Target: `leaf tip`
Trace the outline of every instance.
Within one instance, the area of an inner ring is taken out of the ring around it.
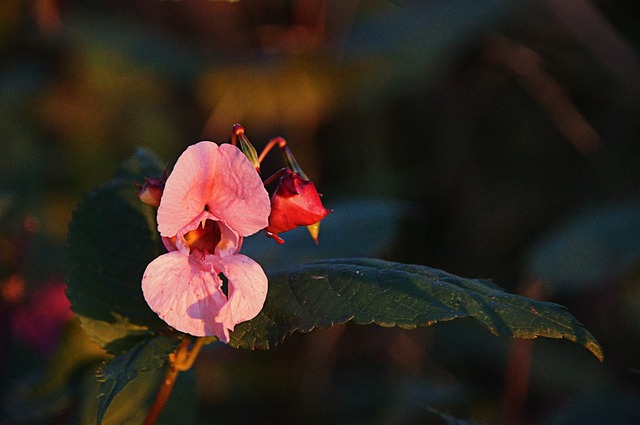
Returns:
[[[601,346],[594,340],[595,341],[590,341],[585,345],[588,350],[593,354],[597,357],[596,358],[601,362],[599,363],[604,363],[604,352]]]

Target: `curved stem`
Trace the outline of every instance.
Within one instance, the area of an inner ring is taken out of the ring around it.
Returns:
[[[272,176],[268,178],[263,181],[263,184],[265,187],[272,183],[283,175],[287,169],[288,168],[281,168],[281,169],[275,172]]]
[[[193,344],[191,350],[189,350],[191,338],[185,338],[181,343],[177,350],[169,355],[169,364],[160,388],[144,423],[144,425],[154,425],[157,421],[167,402],[174,386],[179,373],[190,369],[193,365],[205,341],[205,338],[197,338]]]
[[[205,338],[197,338],[194,343],[190,351],[186,350],[181,350],[179,349],[178,353],[183,353],[182,357],[178,358],[173,361],[174,367],[180,371],[186,371],[190,369],[195,361],[201,349],[204,344]],[[187,343],[187,347],[189,341],[185,340]]]
[[[261,163],[272,148],[276,145],[282,149],[286,146],[287,143],[285,139],[279,136],[271,139],[264,148],[260,154],[257,160]]]

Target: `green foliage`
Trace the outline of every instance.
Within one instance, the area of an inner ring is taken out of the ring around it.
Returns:
[[[85,330],[94,341],[113,354],[118,354],[130,347],[131,343],[119,344],[114,342],[133,335],[150,334],[168,327],[148,307],[143,297],[140,284],[142,275],[147,264],[162,252],[152,208],[145,205],[138,199],[134,183],[143,181],[144,177],[161,176],[162,167],[154,155],[140,148],[135,154],[122,165],[115,179],[91,192],[78,206],[69,227],[67,257],[68,297]]]
[[[142,372],[148,372],[162,367],[170,352],[174,350],[178,342],[178,338],[156,337],[158,331],[169,331],[168,327],[148,307],[143,297],[140,284],[145,265],[162,252],[152,209],[141,202],[137,197],[134,183],[143,181],[145,177],[160,176],[163,168],[154,154],[140,148],[120,168],[115,179],[90,193],[76,209],[69,229],[67,259],[68,290],[67,295],[82,326],[92,340],[112,354],[118,355],[106,365],[100,374],[100,400],[98,406],[98,422],[100,423],[114,398],[119,393]]]
[[[295,331],[308,332],[317,327],[322,328],[351,320],[359,324],[376,323],[383,326],[397,326],[408,329],[462,317],[470,317],[478,321],[495,335],[517,338],[535,338],[539,336],[554,338],[564,338],[581,343],[602,361],[603,353],[598,343],[564,307],[556,304],[537,301],[508,293],[487,281],[462,278],[430,267],[395,263],[373,259],[335,259],[303,265],[270,277],[268,298],[261,313],[252,320],[238,325],[232,336],[231,345],[246,348],[270,348]]]
[[[177,347],[179,340],[161,336],[142,340],[127,352],[111,360],[100,372],[98,377],[100,381],[98,412],[97,417],[98,425],[102,422],[109,406],[116,396],[131,382],[137,378],[139,374],[153,371],[162,367],[168,357]]]
[[[294,331],[308,332],[315,328],[325,328],[351,320],[359,324],[376,324],[410,329],[462,317],[475,319],[494,334],[514,338],[535,338],[539,336],[569,339],[585,346],[602,361],[603,354],[598,342],[560,305],[536,301],[508,293],[488,281],[462,278],[429,267],[362,258],[326,260],[285,268],[287,255],[274,260],[280,271],[270,274],[268,297],[262,312],[252,320],[238,325],[232,334],[230,345],[249,349],[274,347]],[[97,410],[100,423],[114,398],[140,375],[162,368],[169,354],[177,347],[181,336],[166,325],[146,305],[140,287],[141,278],[148,263],[163,252],[157,231],[153,211],[136,197],[134,182],[162,174],[162,166],[154,155],[144,150],[139,150],[122,165],[115,179],[90,193],[78,206],[69,229],[67,258],[68,296],[83,328],[94,341],[115,356],[100,373],[100,398]],[[346,246],[360,235],[364,246],[373,231],[360,228],[348,218],[338,222],[345,232],[335,231],[330,246]],[[361,219],[357,210],[378,209],[355,204],[341,210]],[[380,236],[369,241],[378,249],[391,239],[382,231]],[[386,218],[397,217],[399,208],[388,204]],[[303,257],[291,260],[290,264],[303,261]],[[373,220],[376,227],[384,225]]]
[[[114,398],[102,420],[102,425],[138,425],[142,423],[147,415],[148,410],[164,378],[164,369],[155,369],[137,374],[135,385],[127,386]],[[181,374],[174,388],[170,399],[157,423],[161,425],[170,425],[178,423],[182,425],[189,425],[198,423],[195,416],[197,399],[195,392],[194,374],[190,371]],[[99,410],[99,406],[104,403],[104,397],[96,397],[104,384],[96,381],[94,373],[84,374],[79,391],[82,404],[75,418],[68,423],[95,425]]]

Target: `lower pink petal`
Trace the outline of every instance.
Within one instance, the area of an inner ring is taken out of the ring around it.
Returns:
[[[236,324],[252,319],[261,311],[267,295],[268,283],[267,277],[259,264],[247,256],[238,254],[216,258],[222,273],[228,278],[228,290],[229,300],[220,310],[216,317],[216,321],[223,324],[225,333],[228,338],[228,330],[233,330]]]
[[[228,338],[228,334],[216,317],[227,300],[221,289],[222,282],[218,276],[205,268],[199,263],[177,251],[172,251],[158,257],[147,266],[142,281],[142,288],[145,299],[153,311],[170,326],[182,332],[197,336],[216,336],[220,339]]]

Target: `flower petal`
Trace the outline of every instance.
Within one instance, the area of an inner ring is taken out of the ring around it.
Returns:
[[[269,196],[257,171],[241,151],[233,145],[223,143],[219,148],[219,155],[215,177],[215,185],[212,185],[208,200],[208,204],[212,213],[241,236],[248,236],[268,226],[268,218],[270,211],[270,203]]]
[[[218,146],[212,142],[200,142],[187,148],[178,159],[166,183],[158,210],[158,229],[162,236],[172,237],[176,235],[180,229],[190,224],[198,215],[204,211],[211,189],[211,176],[215,173],[218,156]]]
[[[172,251],[158,257],[147,266],[142,281],[142,288],[145,299],[154,312],[169,325],[178,330],[196,336],[210,336],[214,335],[221,339],[228,338],[228,333],[221,323],[216,321],[216,316],[227,300],[221,289],[222,283],[219,277],[201,264],[177,251]]]
[[[267,295],[268,283],[267,277],[259,264],[247,256],[239,254],[222,257],[209,256],[208,260],[212,257],[217,263],[220,270],[228,280],[228,302],[223,305],[216,317],[216,322],[222,323],[225,334],[228,342],[228,330],[233,331],[235,325],[253,318],[261,311]]]
[[[240,251],[243,241],[243,237],[239,236],[236,232],[224,223],[220,222],[218,223],[221,234],[221,239],[217,246],[216,246],[214,254],[219,257],[236,254]]]
[[[256,170],[238,148],[229,144],[219,146],[212,142],[201,142],[187,148],[179,158],[171,174],[167,180],[158,211],[158,229],[162,236],[173,237],[183,228],[189,225],[206,209],[241,236],[248,236],[267,226],[270,207],[269,197]]]

